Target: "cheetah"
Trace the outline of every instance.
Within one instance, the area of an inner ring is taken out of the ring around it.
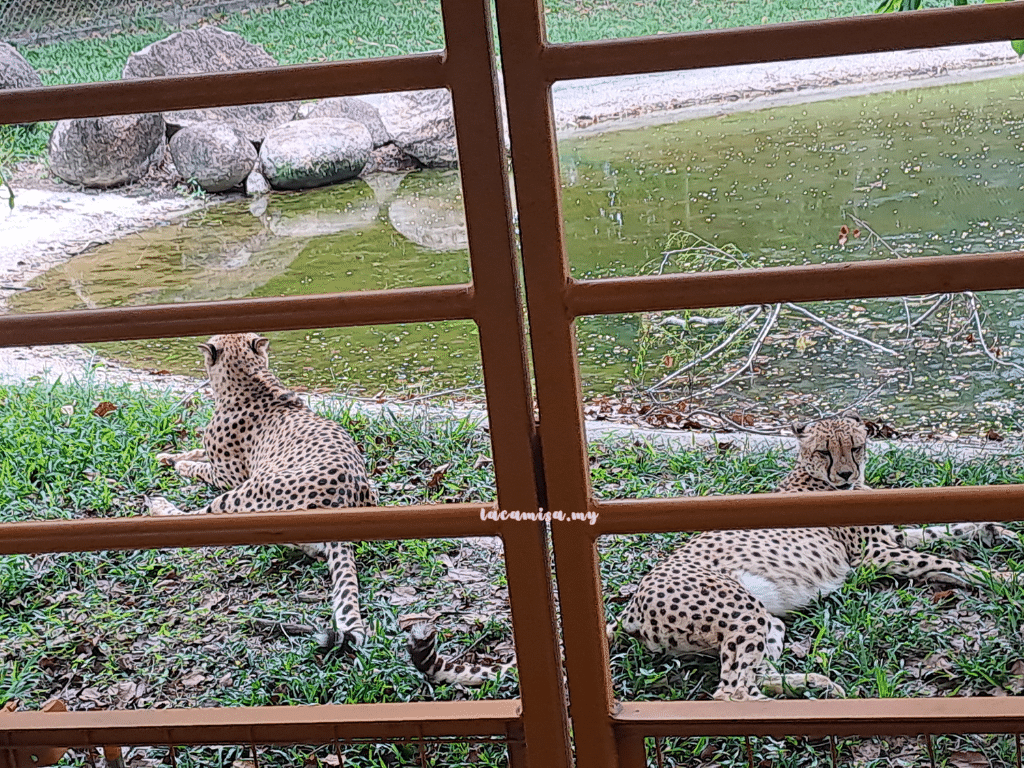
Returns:
[[[150,515],[162,515],[251,512],[277,510],[377,506],[377,494],[368,477],[361,452],[344,427],[313,412],[295,392],[285,387],[269,368],[269,340],[252,333],[215,335],[206,343],[200,344],[215,404],[213,416],[203,435],[203,448],[178,454],[158,453],[156,460],[186,478],[198,478],[214,487],[227,490],[201,509],[185,512],[160,496],[146,499]],[[318,634],[322,646],[359,646],[366,638],[366,629],[360,614],[357,577],[352,545],[346,541],[293,545],[314,557],[325,557],[329,568],[334,629]]]
[[[785,627],[781,618],[840,588],[854,569],[862,565],[876,567],[877,573],[953,585],[984,584],[990,578],[1010,578],[1013,574],[989,572],[975,566],[911,549],[915,545],[940,539],[976,539],[988,544],[1000,539],[1016,541],[1017,535],[993,522],[898,529],[892,526],[870,526],[710,531],[694,535],[644,577],[617,623],[651,651],[680,655],[718,655],[721,663],[720,683],[712,697],[718,700],[766,699],[764,693],[797,697],[813,689],[834,696],[845,697],[844,689],[827,677],[816,673],[776,674],[770,671],[782,654]],[[871,490],[864,482],[867,430],[858,413],[849,410],[836,417],[791,425],[798,441],[798,463],[776,488],[780,492]],[[411,630],[409,648],[415,666],[432,682],[478,685],[514,668],[514,663],[494,666],[456,665],[436,654],[433,628],[422,623]],[[616,624],[608,624],[608,640],[612,640]]]

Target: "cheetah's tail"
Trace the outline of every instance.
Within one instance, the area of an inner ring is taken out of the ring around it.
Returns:
[[[436,684],[461,684],[467,686],[479,686],[487,681],[496,679],[517,668],[515,663],[488,665],[457,664],[438,654],[436,650],[436,634],[434,628],[426,623],[418,623],[410,628],[409,633],[408,648],[414,665],[427,679]]]

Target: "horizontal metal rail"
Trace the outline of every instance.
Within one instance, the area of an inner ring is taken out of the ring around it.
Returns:
[[[559,80],[635,74],[813,58],[1007,40],[1024,36],[1024,7],[1012,3],[923,10],[910,13],[875,15],[666,35],[642,38],[545,46],[539,55],[543,76],[549,84]]]
[[[763,494],[607,501],[594,504],[592,510],[598,515],[594,525],[576,522],[560,524],[576,526],[580,532],[595,538],[608,534],[651,533],[775,527],[800,527],[892,524],[897,515],[901,524],[938,524],[967,521],[1020,520],[1024,506],[1024,485],[1003,485],[900,489],[878,489],[856,492],[769,493]]]
[[[336,739],[356,738],[387,739],[451,736],[507,736],[521,717],[521,701],[512,700],[296,706],[241,707],[73,712],[19,712],[0,715],[0,748],[76,747],[128,746],[241,744],[246,745],[293,744],[330,744]]]
[[[99,518],[75,520],[28,521],[0,524],[0,555],[96,551],[122,549],[143,549],[334,541],[395,540],[501,535],[503,526],[511,523],[485,519],[480,510],[494,511],[494,503],[475,504],[425,505],[397,507],[346,508],[230,514],[226,513],[156,517]]]
[[[1024,250],[999,253],[972,254],[718,271],[713,272],[596,279],[570,282],[566,288],[566,305],[572,316],[794,302],[852,299],[1024,288]]]
[[[993,734],[1024,733],[1024,699],[1016,697],[956,697],[916,699],[864,699],[725,702],[712,701],[702,702],[624,702],[611,717],[615,733],[627,736],[692,736],[787,735],[817,737],[973,733]]]
[[[337,96],[446,87],[445,54],[436,53],[322,64],[308,64],[211,74],[135,79],[0,91],[0,124],[37,122],[46,120],[179,110],[256,103],[289,101]]]
[[[443,286],[361,291],[333,294],[249,299],[96,309],[0,316],[0,347],[80,343],[251,331],[258,332],[314,328],[472,319],[475,313],[474,288],[469,284]]]

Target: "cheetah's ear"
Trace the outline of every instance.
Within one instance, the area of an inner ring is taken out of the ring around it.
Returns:
[[[218,349],[211,343],[200,343],[198,346],[203,354],[207,368],[211,368],[215,363],[218,357]]]
[[[863,422],[857,410],[853,408],[849,408],[840,413],[840,417],[849,419],[853,420],[857,422]]]
[[[258,337],[250,340],[250,346],[256,355],[264,358],[268,358],[268,350],[270,342],[266,337]]]
[[[804,436],[807,427],[809,422],[801,422],[793,421],[790,426],[795,436],[799,438]]]

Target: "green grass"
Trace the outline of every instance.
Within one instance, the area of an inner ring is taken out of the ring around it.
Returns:
[[[321,653],[308,636],[277,637],[251,624],[258,619],[317,627],[329,621],[326,567],[284,547],[238,547],[0,557],[0,701],[13,698],[35,708],[52,696],[62,696],[73,709],[335,703],[509,697],[518,693],[514,678],[476,690],[430,686],[411,668],[397,619],[407,613],[436,612],[443,650],[473,660],[506,659],[511,650],[505,576],[499,552],[470,539],[363,543],[357,545],[363,612],[374,634],[357,653]],[[813,671],[831,676],[856,697],[981,695],[1022,690],[1024,603],[1019,586],[947,590],[859,574],[838,592],[789,620],[782,672]],[[210,412],[205,399],[111,387],[39,385],[0,388],[0,520],[106,517],[142,514],[142,494],[161,493],[188,508],[211,498],[211,489],[188,484],[154,462],[155,452],[193,448]],[[491,500],[495,493],[487,435],[469,422],[387,415],[368,417],[329,401],[318,407],[347,426],[362,447],[385,504]],[[603,498],[759,492],[771,489],[786,472],[791,460],[783,452],[743,453],[732,450],[669,450],[640,441],[617,441],[591,446],[593,486]],[[627,637],[611,650],[616,694],[627,699],[704,699],[718,682],[716,661],[654,656]],[[868,482],[879,487],[1024,482],[1024,461],[1016,454],[973,460],[933,458],[909,450],[882,450],[871,456]],[[619,614],[638,579],[684,539],[685,533],[610,537],[602,541],[600,558],[609,618]],[[735,739],[666,740],[661,746],[667,765],[746,765],[746,743]],[[781,765],[829,765],[829,743],[757,738],[750,743],[757,758]],[[903,757],[894,764],[920,764],[924,747],[911,740],[849,739],[837,745],[842,758],[870,766],[872,750]],[[416,764],[416,751],[398,745],[346,748],[346,764],[357,766]],[[437,765],[504,764],[501,747],[440,746],[432,758]],[[942,755],[973,750],[1013,759],[1005,738],[953,737],[935,742]],[[960,554],[995,567],[1022,568],[1024,548],[967,546]],[[182,765],[226,764],[249,756],[240,748],[186,750],[177,757]],[[298,748],[261,751],[263,764],[296,765],[321,749]],[[92,412],[104,400],[118,407],[103,417]],[[66,764],[85,764],[78,752]]]

